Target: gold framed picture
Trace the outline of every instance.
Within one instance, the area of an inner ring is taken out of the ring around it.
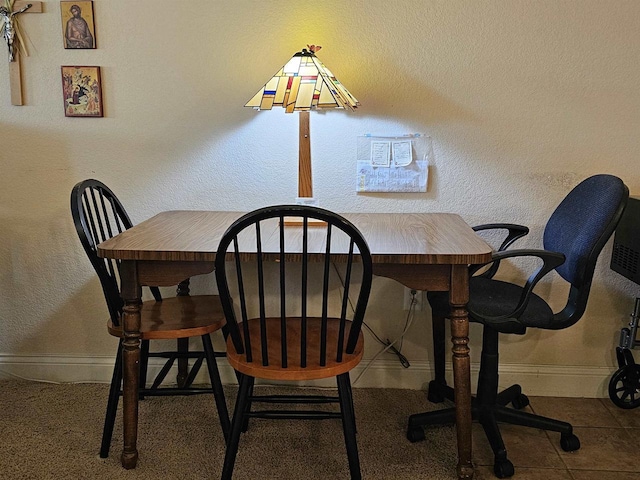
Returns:
[[[63,95],[65,112],[65,117],[103,117],[103,109],[100,67],[96,66],[61,66]]]
[[[96,49],[94,16],[93,13],[93,2],[86,0],[74,1],[61,1],[60,4],[62,20],[63,37],[65,49]]]

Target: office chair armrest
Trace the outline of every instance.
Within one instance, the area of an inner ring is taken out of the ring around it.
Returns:
[[[526,327],[518,322],[518,319],[526,309],[530,297],[536,284],[547,274],[565,262],[565,255],[561,253],[544,250],[532,249],[518,249],[501,252],[495,252],[492,256],[494,261],[498,261],[510,258],[535,257],[540,258],[543,264],[530,275],[522,289],[522,293],[517,305],[511,312],[495,317],[486,317],[475,315],[483,323],[497,327],[499,331],[507,333],[524,333]],[[472,269],[477,269],[492,262],[487,262],[486,264],[473,266]]]
[[[483,224],[472,227],[473,230],[477,232],[491,230],[507,230],[507,235],[499,247],[497,251],[500,252],[504,251],[517,240],[525,236],[529,233],[529,228],[521,225],[506,223],[493,223],[489,224]],[[480,276],[487,278],[493,278],[493,277],[499,268],[500,261],[499,260],[492,262],[491,267],[478,276]]]

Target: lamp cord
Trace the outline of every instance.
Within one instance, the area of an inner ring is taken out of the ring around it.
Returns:
[[[375,332],[364,320],[363,324],[367,330],[374,338],[377,342],[384,346],[368,363],[363,370],[351,384],[355,384],[378,357],[388,351],[396,355],[404,368],[410,368],[410,363],[406,356],[401,353],[404,336],[409,329],[415,317],[415,307],[417,303],[416,296],[416,290],[411,290],[412,298],[410,308],[407,314],[403,331],[395,340],[391,341],[389,339],[383,340]],[[336,265],[333,261],[332,265],[339,279],[344,291],[345,286],[344,281]],[[347,297],[348,302],[353,313],[355,311],[351,298]],[[399,345],[396,349],[395,344],[399,341]]]

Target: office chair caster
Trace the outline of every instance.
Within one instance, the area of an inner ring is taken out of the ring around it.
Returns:
[[[521,393],[515,397],[512,401],[512,405],[516,410],[520,410],[526,407],[530,404],[529,398],[524,394]]]
[[[562,434],[560,444],[562,449],[566,452],[570,452],[575,451],[580,449],[580,443],[579,439],[576,435],[572,434]]]
[[[511,461],[507,459],[498,459],[496,458],[494,462],[494,473],[497,478],[506,478],[514,476],[515,471],[514,467]]]
[[[640,365],[633,363],[620,367],[614,374],[610,380],[608,389],[610,398],[615,405],[624,409],[632,409],[640,406]]]
[[[406,438],[412,443],[419,442],[425,440],[425,433],[423,428],[419,426],[409,426],[407,429]]]

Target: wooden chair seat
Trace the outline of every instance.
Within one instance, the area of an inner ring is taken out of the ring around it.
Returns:
[[[226,324],[218,295],[198,295],[196,296],[178,296],[157,301],[144,301],[141,310],[141,334],[142,340],[186,338],[199,336],[217,331]],[[115,337],[122,337],[122,327],[113,325],[113,321],[109,320],[108,325],[108,332]]]
[[[269,365],[262,366],[261,342],[257,341],[252,342],[251,348],[253,361],[248,362],[245,354],[238,354],[233,347],[231,337],[228,338],[227,357],[229,364],[237,371],[253,377],[276,380],[310,380],[334,377],[350,371],[361,362],[363,354],[363,336],[361,331],[353,354],[343,353],[342,362],[336,362],[340,318],[327,318],[327,352],[325,365],[320,365],[320,346],[321,318],[307,318],[307,367],[301,367],[301,317],[288,317],[287,322],[287,367],[283,368],[281,353],[281,339],[280,318],[265,318],[269,348]],[[260,339],[260,318],[248,319],[250,338]],[[347,322],[344,335],[344,344],[346,344],[352,322]],[[240,332],[244,332],[244,325],[239,323]]]

